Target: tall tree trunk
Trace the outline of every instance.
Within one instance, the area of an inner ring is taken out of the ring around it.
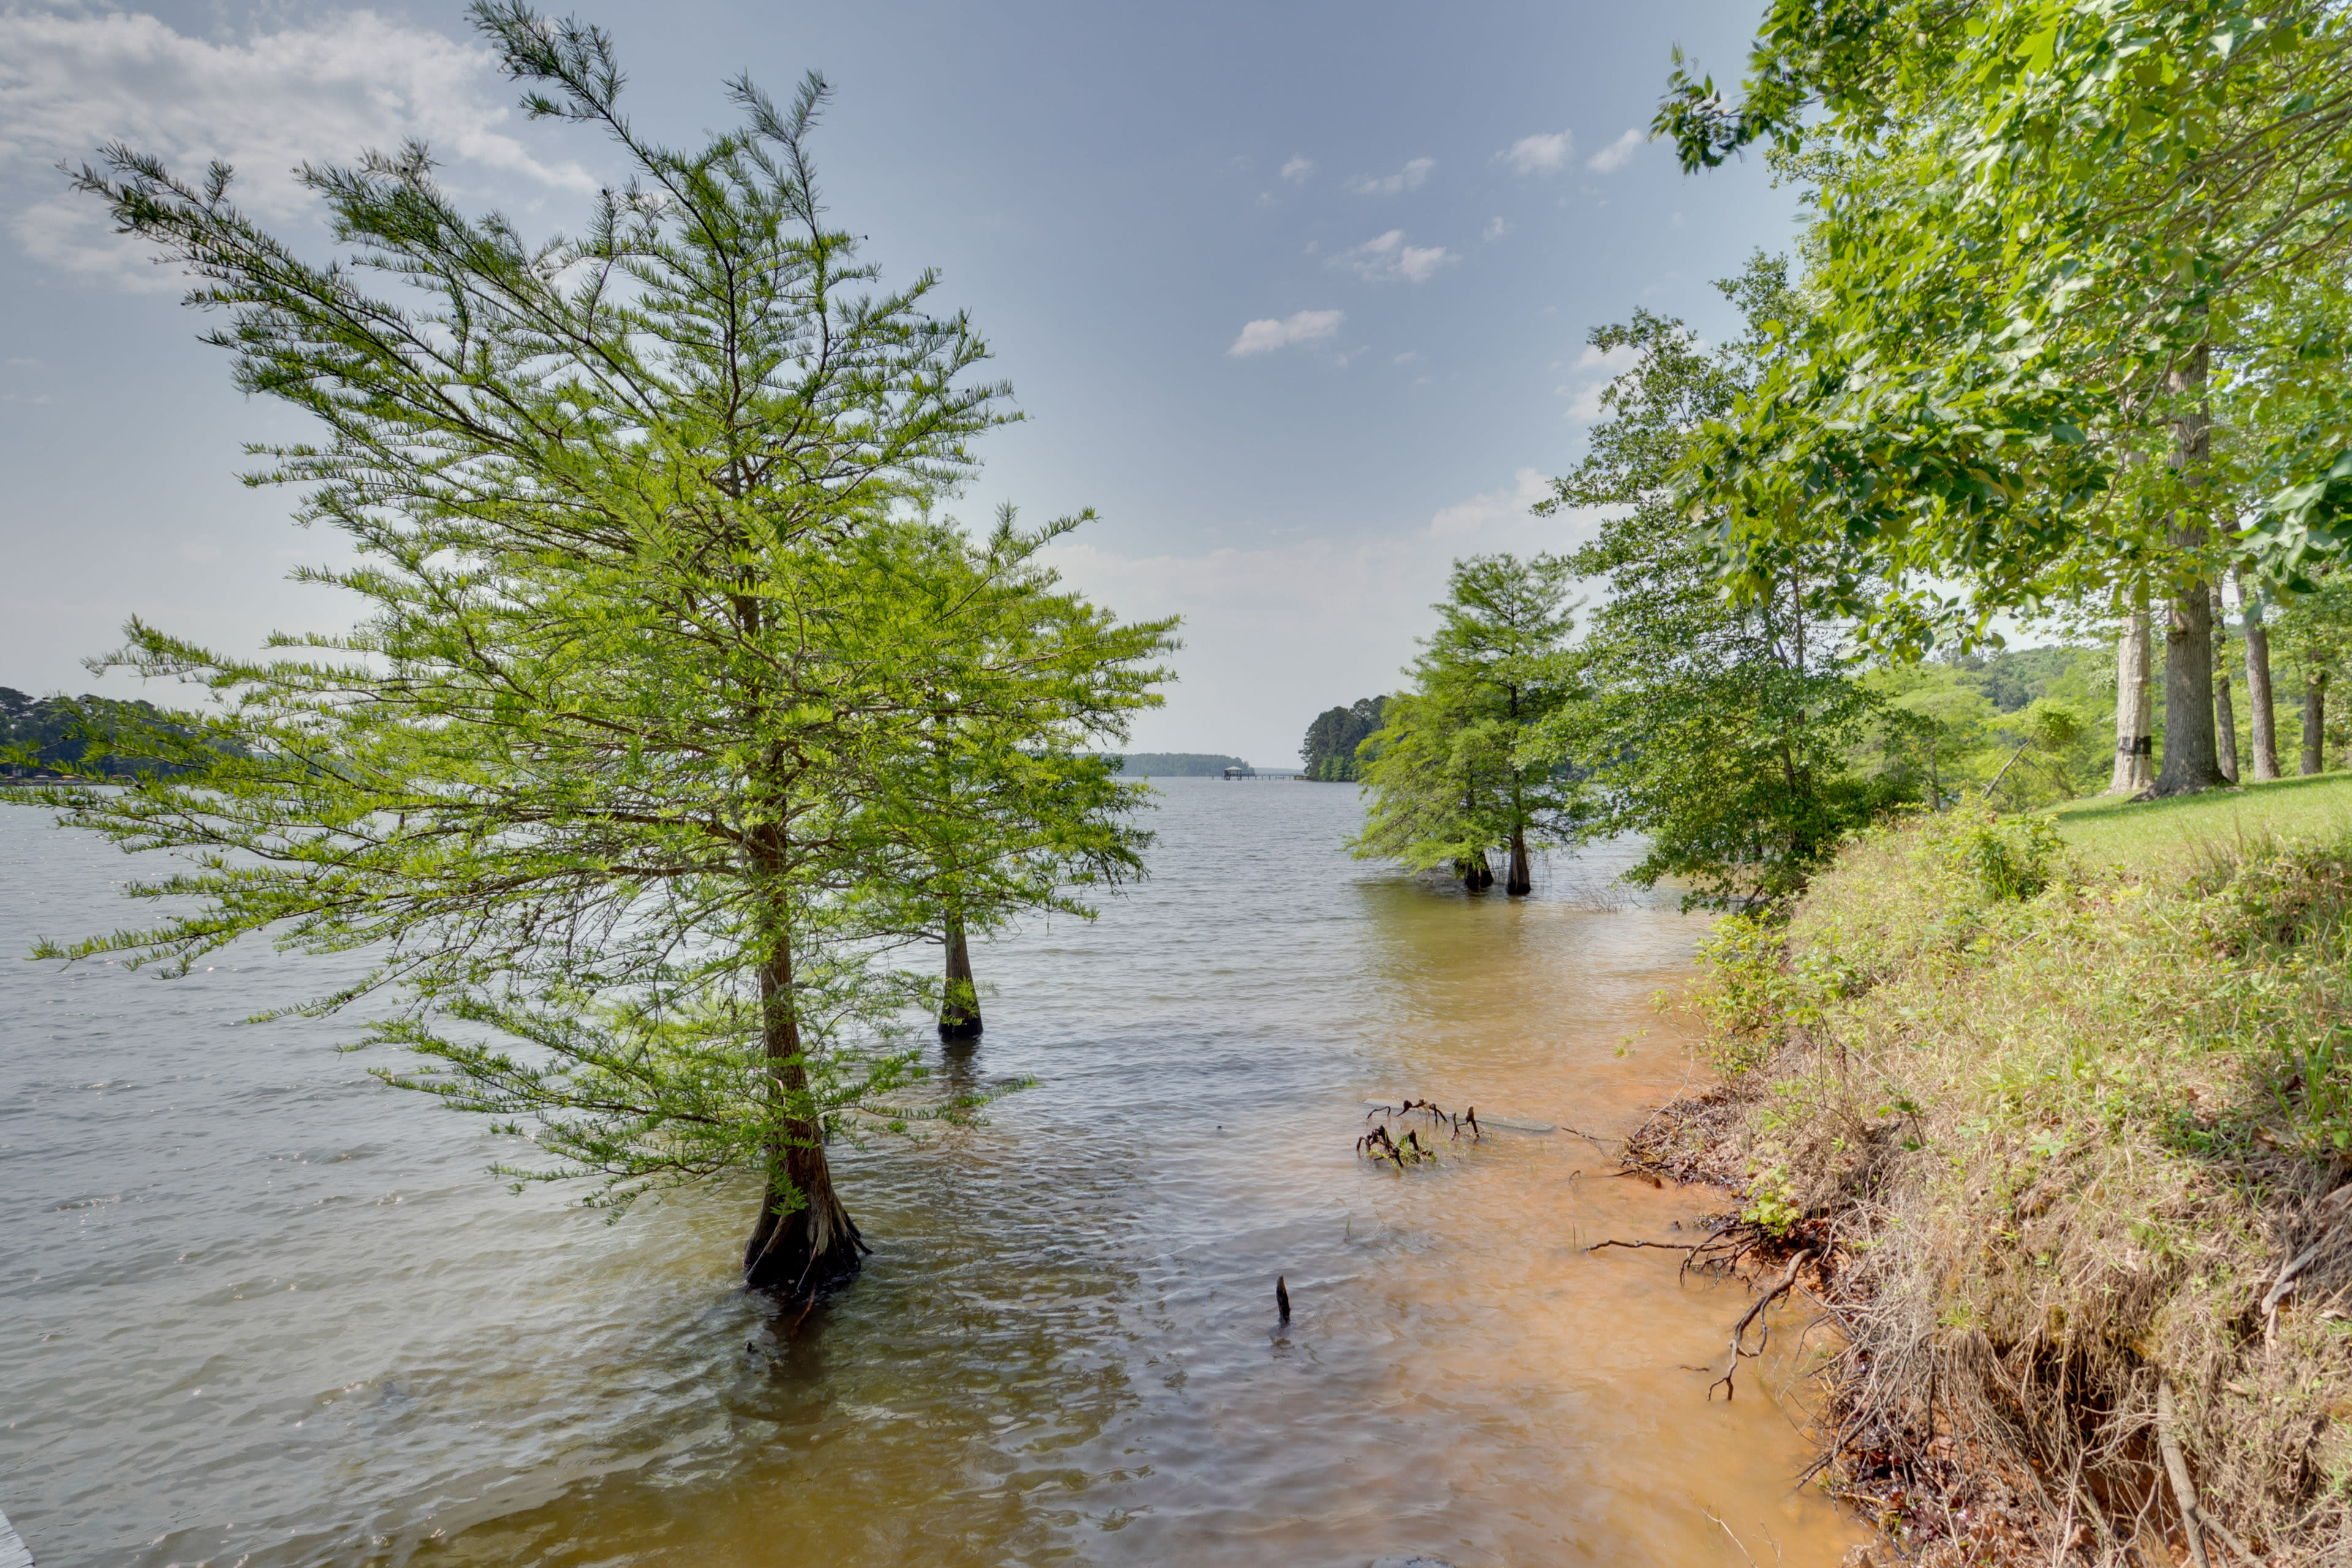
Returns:
[[[803,1047],[791,997],[792,961],[788,940],[778,937],[759,973],[764,1051],[773,1093],[782,1108],[777,1142],[767,1147],[768,1178],[760,1215],[744,1252],[746,1287],[802,1298],[856,1275],[866,1247],[835,1191],[824,1149],[824,1129],[810,1098]]]
[[[1519,896],[1530,894],[1532,890],[1531,868],[1524,826],[1514,824],[1509,841],[1510,855],[1506,889],[1507,895]]]
[[[938,1030],[942,1039],[967,1039],[978,1037],[982,1032],[982,1022],[970,956],[965,927],[960,915],[951,913],[946,919],[944,990]]]
[[[2151,649],[2148,617],[2145,608],[2136,608],[2126,625],[2118,644],[2116,760],[2109,793],[2129,796],[2140,794],[2153,783],[2153,749],[2150,678]]]
[[[2218,767],[2223,778],[2233,784],[2239,782],[2240,769],[2226,639],[2226,618],[2219,580],[2212,584],[2210,605],[2210,621],[2214,658],[2212,679],[2214,695]]]
[[[2275,716],[2267,635],[2258,597],[2249,592],[2243,574],[2237,578],[2244,626],[2248,700],[2250,705],[2252,777],[2257,781],[2273,780],[2280,777],[2275,740]]]
[[[2206,583],[2196,580],[2185,585],[2168,605],[2165,684],[2167,726],[2161,767],[2153,788],[2158,797],[2197,793],[2222,783],[2216,742],[2210,626]]]
[[[2167,730],[2162,764],[2153,789],[2159,797],[2192,794],[2221,784],[2215,734],[2209,585],[2200,578],[2179,584],[2168,609],[2165,683]],[[2210,351],[2200,343],[2185,366],[2167,376],[2168,391],[2185,400],[2172,417],[2175,435],[2174,466],[2190,489],[2202,483],[2210,420],[2203,405]],[[2182,552],[2198,549],[2207,542],[2205,520],[2185,498],[2168,529],[2170,545]]]
[[[1485,849],[1475,850],[1467,860],[1462,863],[1462,879],[1466,889],[1471,891],[1483,891],[1492,887],[1495,879]]]
[[[2324,744],[2326,692],[2328,678],[2326,671],[2318,670],[2308,677],[2303,710],[2301,773],[2306,776],[2320,773],[2325,770]]]

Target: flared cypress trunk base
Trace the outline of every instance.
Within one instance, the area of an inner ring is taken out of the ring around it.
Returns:
[[[1493,885],[1495,879],[1486,856],[1481,851],[1468,860],[1456,863],[1459,875],[1466,889],[1474,892],[1486,890]]]
[[[1507,895],[1524,896],[1532,893],[1532,881],[1530,859],[1523,831],[1515,829],[1511,838],[1507,879],[1506,886]]]
[[[980,1037],[983,1028],[965,929],[960,917],[949,917],[945,944],[943,999],[938,1025],[939,1036],[944,1040],[967,1040]]]
[[[826,1182],[822,1191],[801,1207],[781,1217],[775,1213],[779,1195],[770,1194],[744,1253],[745,1287],[799,1300],[850,1280],[861,1270],[863,1257],[871,1250]]]

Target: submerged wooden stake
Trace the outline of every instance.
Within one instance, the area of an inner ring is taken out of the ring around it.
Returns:
[[[1278,1276],[1276,1295],[1279,1321],[1286,1324],[1291,1317],[1291,1308],[1284,1277]]]

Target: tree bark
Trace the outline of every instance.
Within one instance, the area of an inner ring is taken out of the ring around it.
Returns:
[[[2249,593],[2242,573],[2238,578],[2245,637],[2248,699],[2250,708],[2252,775],[2256,781],[2274,780],[2280,776],[2276,750],[2274,705],[2267,636],[2258,598]]]
[[[2165,685],[2167,728],[2162,764],[2153,789],[2158,796],[2194,794],[2222,783],[2215,734],[2209,584],[2200,578],[2179,583],[2168,608]],[[2198,485],[2206,457],[2210,420],[2202,404],[2210,356],[2208,346],[2200,343],[2184,367],[2167,376],[2168,390],[2183,398],[2196,397],[2197,403],[2181,406],[2173,417],[2175,442],[2173,465],[2189,486]],[[2208,535],[2204,521],[2184,500],[2168,529],[2170,545],[2184,552],[2202,547]]]
[[[1510,855],[1506,891],[1508,896],[1523,896],[1532,892],[1531,869],[1524,826],[1514,824],[1509,842]]]
[[[746,1287],[803,1299],[856,1274],[866,1247],[835,1191],[824,1149],[824,1130],[809,1095],[804,1050],[791,998],[792,961],[788,940],[779,937],[760,973],[764,1056],[781,1112],[778,1141],[766,1149],[768,1177],[761,1213],[743,1256]]]
[[[946,921],[944,993],[937,1031],[943,1039],[968,1039],[981,1037],[983,1027],[964,925],[959,915],[950,914]]]
[[[2325,670],[2313,672],[2308,678],[2303,710],[2301,774],[2309,776],[2325,771],[2324,742],[2326,692],[2328,678]]]
[[[2109,793],[2129,796],[2143,793],[2153,782],[2153,740],[2151,728],[2149,617],[2142,607],[2131,615],[2118,643],[2116,760]]]
[[[1486,852],[1482,849],[1474,852],[1463,864],[1462,879],[1466,889],[1472,891],[1484,891],[1491,887],[1495,879]]]
[[[2167,727],[2161,768],[2153,787],[2158,797],[2193,794],[2224,783],[2219,763],[2216,739],[2209,590],[2202,580],[2189,583],[2168,603],[2165,680]]]
[[[2223,778],[2233,785],[2240,781],[2240,768],[2226,640],[2226,618],[2219,580],[2212,584],[2210,605],[2210,628],[2214,658],[2212,678],[2214,696],[2218,768]]]

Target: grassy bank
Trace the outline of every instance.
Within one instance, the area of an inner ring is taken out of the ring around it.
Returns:
[[[1859,843],[1819,880],[1785,928],[1728,921],[1713,942],[1700,999],[1724,1088],[1654,1121],[1636,1152],[1654,1164],[1734,1185],[1748,1229],[1827,1260],[1817,1288],[1847,1330],[1825,1414],[1829,1479],[1932,1562],[2174,1563],[2189,1544],[2182,1501],[2202,1505],[2210,1561],[2352,1563],[2352,780],[2318,779],[2169,805],[2079,806],[2056,820],[1951,815]]]
[[[2051,813],[2065,843],[2085,861],[2103,866],[2139,865],[2231,852],[2242,846],[2271,839],[2310,841],[2352,839],[2352,774],[2341,773],[2251,784],[2240,788],[2137,804],[2116,797],[2097,796],[2060,806]]]

